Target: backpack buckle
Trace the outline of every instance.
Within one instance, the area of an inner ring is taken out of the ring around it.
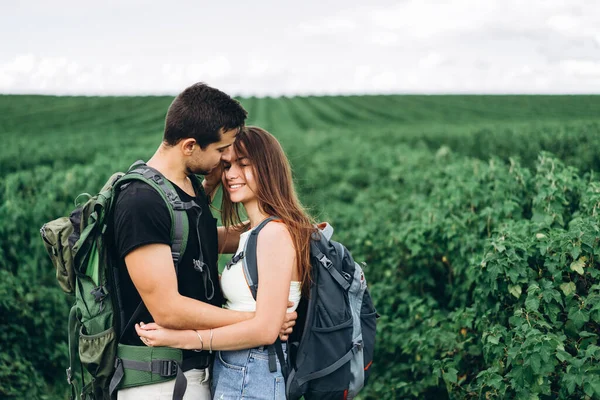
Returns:
[[[177,374],[178,365],[176,361],[170,360],[163,360],[160,367],[160,371],[159,373],[161,377],[172,377],[172,376]]]
[[[226,264],[226,268],[229,270],[231,267],[242,259],[244,258],[244,253],[243,251],[233,256],[231,260]]]
[[[157,174],[154,174],[150,179],[154,181],[156,183],[160,185],[163,183],[163,180],[161,176]]]
[[[332,261],[329,259],[324,255],[323,254],[319,260],[324,267],[328,269],[330,269],[333,265]]]
[[[170,199],[170,201],[172,205],[174,210],[185,210],[184,204],[183,201]]]

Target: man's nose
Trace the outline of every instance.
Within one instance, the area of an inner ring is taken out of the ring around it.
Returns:
[[[225,149],[224,150],[221,154],[221,155],[220,159],[226,161],[228,159],[229,159],[231,151],[231,146],[230,146]]]

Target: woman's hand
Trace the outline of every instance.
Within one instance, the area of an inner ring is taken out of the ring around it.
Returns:
[[[191,349],[200,348],[200,344],[197,336],[195,332],[191,330],[177,330],[164,328],[155,323],[143,324],[145,323],[141,322],[135,325],[136,332],[147,346],[154,347],[158,347],[163,346],[184,349]]]

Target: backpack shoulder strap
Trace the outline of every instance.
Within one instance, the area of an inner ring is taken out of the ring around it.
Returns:
[[[319,240],[312,240],[310,246],[311,255],[318,260],[320,264],[344,290],[348,290],[351,285],[349,281],[352,277],[344,272],[344,274],[349,276],[343,276],[341,272],[334,266],[333,260],[328,257],[325,253],[327,248],[333,248],[337,254],[335,258],[339,260],[343,259],[345,251],[343,246],[340,243],[330,240],[324,232],[322,236]]]
[[[253,297],[256,301],[258,286],[257,250],[257,241],[259,232],[270,222],[279,218],[275,216],[270,216],[261,222],[257,227],[253,229],[246,243],[243,258],[243,270]],[[270,372],[277,372],[276,356],[279,360],[281,370],[284,377],[288,376],[286,361],[283,354],[282,343],[278,337],[274,344],[268,346],[269,368]]]
[[[258,283],[257,253],[257,239],[259,233],[265,225],[271,221],[278,219],[278,217],[272,216],[262,221],[251,233],[246,243],[244,251],[243,262],[243,270],[247,281],[254,299],[256,300],[257,295]]]
[[[186,210],[199,206],[193,201],[185,202],[181,200],[174,187],[160,172],[153,168],[148,166],[143,161],[139,160],[133,164],[125,175],[119,180],[119,186],[125,183],[136,180],[143,181],[155,189],[161,196],[167,205],[171,218],[172,223],[171,228],[171,250],[174,264],[176,269],[186,249],[189,232],[189,222],[187,217]]]

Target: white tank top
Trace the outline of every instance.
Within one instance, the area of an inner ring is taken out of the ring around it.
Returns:
[[[256,302],[253,297],[245,277],[243,269],[243,260],[239,260],[238,262],[224,269],[221,275],[220,282],[223,294],[226,300],[224,307],[233,310],[251,312],[256,311]],[[292,312],[296,309],[301,298],[301,282],[297,281],[291,281],[289,297],[289,301],[294,303],[292,307],[288,308],[288,312]],[[236,255],[243,251],[251,231],[241,233],[238,247]]]

